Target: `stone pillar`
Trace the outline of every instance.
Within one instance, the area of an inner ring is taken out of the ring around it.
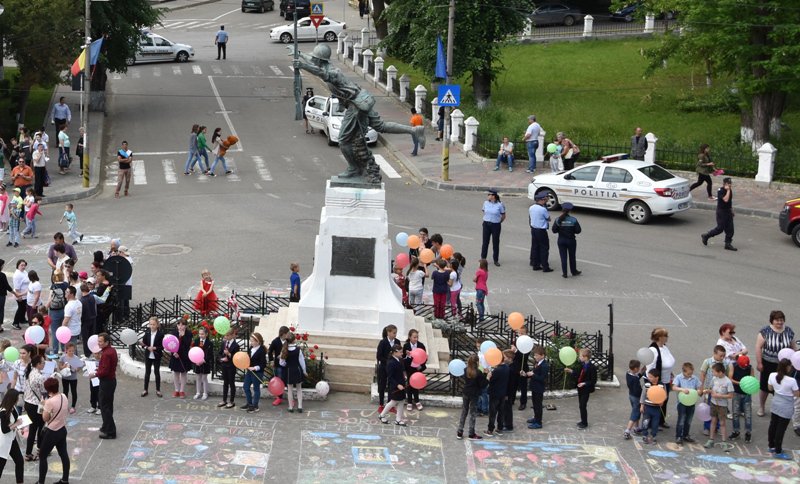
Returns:
[[[387,78],[386,85],[387,91],[391,93],[393,90],[393,86],[397,79],[397,70],[395,66],[391,65],[387,68]]]
[[[464,122],[465,126],[465,134],[464,151],[473,151],[476,143],[478,128],[480,123],[473,117],[471,116]]]
[[[539,138],[538,136],[539,141],[539,145],[536,151],[536,158],[537,162],[544,162],[544,154],[546,146],[545,141],[547,132],[540,128]]]
[[[438,100],[438,96],[433,96],[431,103],[431,114],[432,112],[430,123],[432,127],[438,131],[438,124],[437,124],[439,105]]]
[[[383,57],[379,56],[375,59],[374,66],[374,75],[373,84],[377,86],[380,81],[380,74],[384,68],[384,61]]]
[[[460,109],[456,108],[451,113],[451,127],[452,125],[451,133],[451,143],[455,144],[459,142],[459,137],[463,123],[464,117],[463,113]]]
[[[424,115],[425,111],[424,110],[424,104],[426,100],[427,94],[427,90],[423,85],[419,85],[414,89],[415,97],[415,101],[414,106],[417,112]]]
[[[594,18],[590,15],[586,15],[584,18],[584,26],[583,37],[592,37],[593,35],[593,24]]]
[[[341,54],[345,53],[344,46],[345,46],[345,42],[348,37],[346,33],[337,37],[337,54]]]
[[[529,18],[528,17],[525,21],[525,26],[523,30],[523,34],[522,35],[526,37],[530,37],[532,35],[533,31],[533,24],[531,19]]]
[[[354,71],[356,67],[356,66],[360,65],[361,56],[362,52],[362,44],[358,41],[354,46],[353,64],[352,64]]]
[[[757,150],[758,156],[758,171],[755,178],[756,182],[760,184],[764,184],[768,185],[772,182],[777,149],[768,141]]]
[[[372,51],[370,49],[366,49],[363,53],[362,74],[363,72],[364,77],[366,77],[369,68],[369,64],[372,60],[374,55]]]
[[[653,33],[655,29],[655,17],[652,13],[647,13],[645,19],[645,24],[644,33]]]
[[[351,37],[350,36],[346,36],[344,42],[344,55],[345,59],[349,58],[349,54],[350,50],[353,45],[353,41]]]
[[[404,73],[399,80],[400,88],[400,92],[399,99],[404,102],[408,100],[408,93],[410,85],[410,79],[408,75]]]
[[[644,157],[644,161],[650,163],[656,163],[656,146],[659,139],[652,133],[650,132],[645,135],[648,144],[646,152]]]
[[[361,29],[361,43],[362,47],[366,49],[370,47],[370,31],[365,27]]]

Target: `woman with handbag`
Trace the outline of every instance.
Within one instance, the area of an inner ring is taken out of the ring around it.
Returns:
[[[66,419],[69,406],[67,397],[59,392],[59,384],[57,379],[50,377],[44,383],[44,389],[48,392],[44,405],[42,417],[46,425],[41,433],[42,442],[40,447],[41,455],[39,463],[39,483],[44,483],[48,469],[47,457],[54,448],[56,449],[61,461],[62,471],[62,478],[54,484],[68,484],[70,469],[70,461],[67,449],[67,438]]]
[[[32,423],[29,428],[28,436],[26,446],[25,461],[33,461],[37,460],[39,456],[33,454],[34,440],[40,450],[41,447],[41,431],[44,425],[41,412],[43,408],[45,391],[44,384],[45,379],[41,372],[44,367],[45,361],[41,356],[36,355],[32,357],[26,369],[24,385],[24,407],[26,412]]]
[[[24,462],[19,444],[17,440],[17,434],[16,430],[20,425],[19,416],[15,407],[19,394],[15,389],[9,389],[0,403],[0,478],[2,478],[3,470],[8,459],[12,459],[14,463],[16,482],[18,484],[22,484],[24,476]]]

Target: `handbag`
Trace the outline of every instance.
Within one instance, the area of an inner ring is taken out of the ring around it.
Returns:
[[[42,438],[42,440],[44,440],[47,433],[53,431],[48,427],[46,423],[42,428],[41,432]],[[62,411],[63,405],[63,398],[60,398],[60,404],[59,409],[56,413],[56,414],[51,417],[50,421],[51,421],[60,414],[61,409]],[[43,408],[43,404],[42,403],[38,404]],[[61,393],[58,397],[62,397]],[[39,412],[40,414],[44,412]]]

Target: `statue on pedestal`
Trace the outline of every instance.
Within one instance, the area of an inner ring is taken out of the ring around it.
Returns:
[[[379,185],[381,181],[380,169],[375,162],[371,151],[367,145],[365,137],[369,126],[381,133],[407,133],[417,139],[421,148],[425,148],[425,137],[424,126],[414,127],[397,123],[383,121],[373,109],[376,100],[371,94],[350,80],[338,69],[330,65],[331,50],[327,45],[319,44],[313,49],[312,54],[299,53],[299,58],[294,61],[294,68],[305,70],[325,81],[331,93],[346,110],[339,132],[339,144],[341,151],[348,163],[348,169],[339,175],[339,178],[345,178],[351,181],[374,185]]]

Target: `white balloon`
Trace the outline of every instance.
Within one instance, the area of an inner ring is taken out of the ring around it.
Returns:
[[[138,335],[134,330],[129,328],[124,328],[120,334],[120,338],[125,345],[131,345],[135,344],[138,340]]]
[[[642,347],[637,352],[637,358],[644,367],[650,364],[654,361],[655,357],[653,353],[649,347]]]
[[[516,347],[521,353],[526,354],[531,352],[534,346],[534,341],[530,336],[526,335],[521,335],[523,336],[519,336],[516,342]]]
[[[39,344],[44,340],[45,336],[45,332],[43,327],[39,326],[30,326],[26,332],[31,341],[35,344]]]
[[[330,390],[330,388],[329,384],[325,381],[319,381],[316,385],[316,390],[320,396],[324,397],[328,395]]]

